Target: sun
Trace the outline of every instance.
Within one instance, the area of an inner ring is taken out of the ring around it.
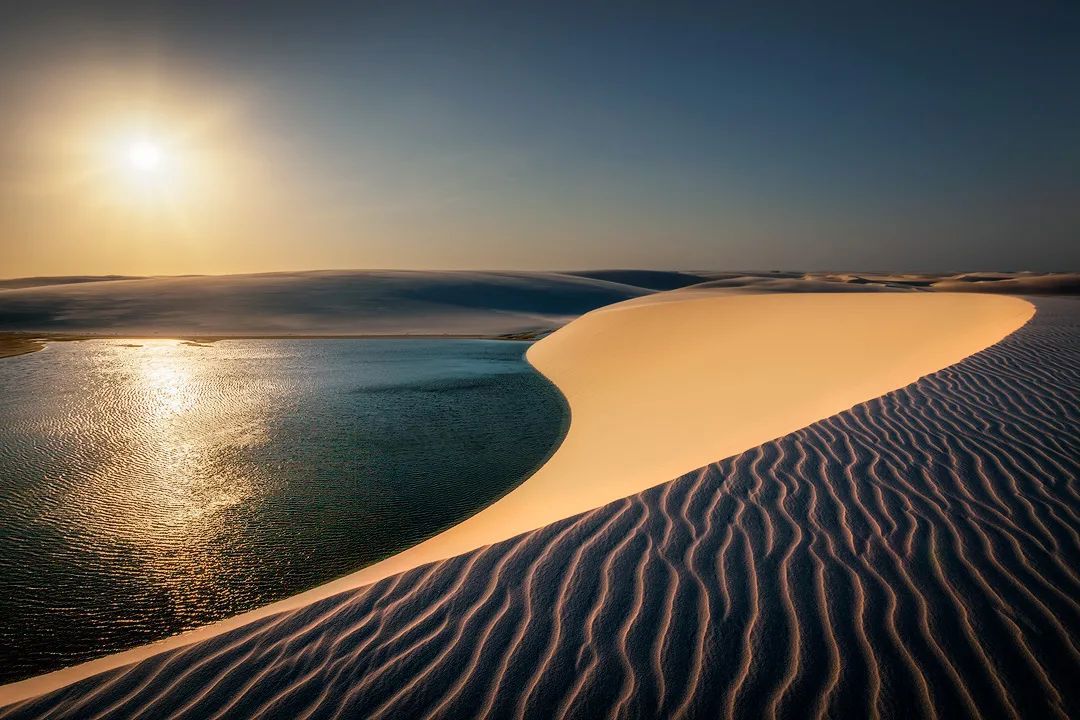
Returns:
[[[126,202],[134,200],[145,206],[156,206],[162,203],[177,201],[184,180],[181,159],[176,143],[167,135],[137,132],[118,135],[109,151],[109,162],[116,170],[116,181],[113,185],[118,197]]]
[[[126,162],[131,169],[143,173],[154,173],[161,169],[163,158],[163,153],[160,145],[152,140],[140,139],[129,143],[126,149]]]

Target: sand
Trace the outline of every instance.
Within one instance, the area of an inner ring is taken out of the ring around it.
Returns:
[[[527,358],[562,390],[571,405],[572,423],[566,440],[544,467],[509,495],[458,526],[397,556],[314,590],[224,622],[149,646],[0,688],[0,702],[10,702],[66,685],[72,681],[220,634],[252,622],[418,566],[498,542],[638,492],[716,460],[740,453],[905,385],[995,343],[1024,324],[1034,313],[1030,303],[1006,296],[941,294],[711,295],[698,292],[676,301],[668,294],[591,312],[533,346]]]
[[[0,333],[18,332],[122,337],[406,335],[488,336],[553,330],[587,311],[625,300],[666,291],[721,289],[744,293],[840,292],[919,292],[954,291],[1013,294],[1075,294],[1080,292],[1080,273],[984,273],[922,274],[759,272],[693,272],[642,270],[606,270],[563,272],[455,272],[375,270],[357,271],[340,270],[207,276],[22,278],[0,281]]]
[[[38,351],[44,348],[44,344],[33,339],[19,336],[4,336],[0,335],[0,358],[4,358],[13,357]]]
[[[8,290],[0,284],[0,331],[134,337],[409,335],[485,336],[553,329],[592,309],[653,292],[648,289],[604,280],[556,273],[382,271],[317,271],[215,276],[183,276],[88,280],[46,284],[45,279],[27,280],[28,286],[10,280]]]
[[[494,545],[398,575],[91,679],[36,700],[0,710],[3,718],[488,717],[554,718],[651,717],[821,718],[832,717],[1076,717],[1080,711],[1080,606],[1080,497],[1075,429],[1080,417],[1075,398],[1080,390],[1080,302],[1048,299],[1031,322],[996,345],[906,387],[651,489]]]

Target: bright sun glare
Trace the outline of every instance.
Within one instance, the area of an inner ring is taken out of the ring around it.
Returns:
[[[153,207],[162,202],[176,202],[181,178],[178,157],[174,154],[172,141],[167,144],[160,136],[138,133],[119,137],[110,150],[111,162],[119,173],[115,188],[126,201],[134,199],[145,206],[149,201]]]
[[[152,141],[144,140],[138,140],[129,144],[126,153],[128,163],[133,169],[143,172],[154,172],[160,168],[162,161],[162,152],[160,146]]]

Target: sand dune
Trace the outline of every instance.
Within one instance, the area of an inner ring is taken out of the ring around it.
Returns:
[[[997,345],[902,389],[650,490],[474,552],[413,570],[98,677],[0,712],[4,718],[201,717],[1075,717],[1080,711],[1080,575],[1080,502],[1076,396],[1080,388],[1080,326],[1075,301],[1045,300],[1035,320]]]
[[[932,273],[926,274],[908,273],[787,273],[781,272],[751,273],[712,273],[701,282],[679,286],[690,291],[724,289],[743,292],[768,292],[781,293],[804,292],[895,292],[899,291],[978,292],[1019,295],[1074,295],[1080,293],[1080,273]]]
[[[984,292],[1035,295],[1061,294],[1080,295],[1080,273],[1055,273],[1057,274],[995,277],[969,277],[951,278],[935,281],[932,286],[935,291],[946,291]]]
[[[697,273],[674,271],[636,270],[625,270],[612,269],[608,270],[574,271],[566,274],[630,285],[652,290],[663,291],[685,287],[708,281],[714,278],[711,273]]]
[[[133,276],[125,276],[110,275],[106,276],[44,276],[4,279],[0,280],[0,290],[50,286],[121,280],[141,279]]]
[[[330,271],[220,276],[188,276],[88,281],[0,290],[0,331],[60,332],[94,334],[163,335],[475,334],[492,335],[556,327],[591,309],[652,292],[643,288],[596,279],[551,273],[494,273],[375,271]]]
[[[35,693],[82,676],[220,633],[274,613],[296,608],[343,590],[358,587],[412,567],[473,550],[621,498],[698,467],[716,458],[730,456],[903,385],[997,341],[1031,317],[1031,305],[1012,298],[948,295],[696,296],[673,300],[626,303],[589,314],[532,347],[528,356],[568,397],[573,418],[569,435],[549,462],[519,488],[466,522],[399,555],[301,595],[184,636],[4,688],[0,694]]]
[[[792,293],[853,293],[915,291],[916,288],[888,281],[866,283],[821,279],[810,277],[785,278],[750,276],[740,276],[707,281],[686,287],[684,291],[715,290],[736,290],[745,292]]]
[[[632,298],[673,290],[691,291],[725,289],[731,293],[908,292],[951,291],[1010,294],[1074,294],[1080,291],[1080,275],[1073,273],[971,273],[949,274],[811,273],[776,271],[705,272],[639,270],[597,270],[574,272],[321,271],[241,275],[148,277],[137,278],[81,276],[0,280],[0,332],[73,335],[218,337],[228,336],[423,335],[492,336],[548,332],[593,309]]]
[[[592,312],[531,347],[526,357],[567,396],[572,413],[571,429],[556,453],[536,474],[500,501],[433,539],[351,576],[354,583],[366,582],[513,536],[639,491],[720,458],[730,456],[914,381],[923,375],[953,363],[1001,339],[1031,318],[1032,307],[1022,300],[958,295],[728,295],[670,293],[642,298]]]

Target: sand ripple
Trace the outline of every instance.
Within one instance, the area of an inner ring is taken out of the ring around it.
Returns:
[[[656,488],[498,544],[409,572],[91,679],[0,712],[4,718],[405,717],[1020,717],[1080,717],[1080,442],[1080,303],[1048,298],[1031,323],[996,346],[905,388]]]

